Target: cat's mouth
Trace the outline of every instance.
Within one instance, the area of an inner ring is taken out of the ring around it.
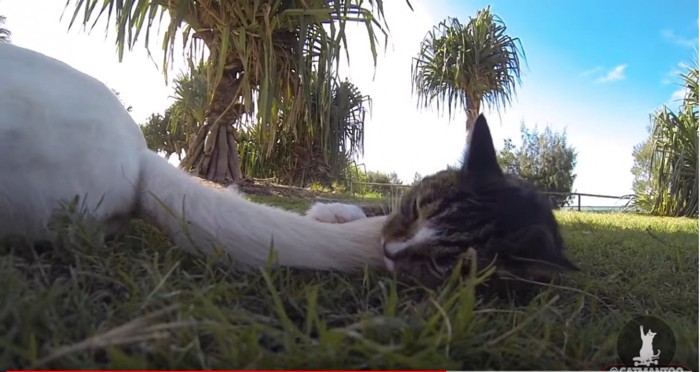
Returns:
[[[384,260],[385,268],[390,272],[394,272],[396,268],[396,260],[406,253],[414,243],[412,239],[398,240],[387,241],[382,238],[382,245],[384,256]]]
[[[394,259],[402,252],[408,249],[413,243],[410,239],[408,240],[404,240],[383,242],[382,247],[383,245],[383,251],[386,258]]]
[[[388,240],[384,237],[381,238],[381,244],[383,249],[385,266],[388,271],[394,272],[396,267],[395,261],[410,251],[411,247],[420,246],[430,242],[440,233],[435,229],[429,226],[424,225],[413,234],[404,236],[402,240],[401,238]]]
[[[402,251],[394,257],[390,257],[391,253],[392,241],[387,244],[383,244],[385,250],[384,261],[384,265],[387,271],[398,276],[403,279],[407,279],[432,288],[437,286],[444,281],[445,275],[436,268],[435,263],[428,258],[420,255],[415,255],[410,252]],[[401,244],[406,242],[393,242],[393,244]]]
[[[399,240],[385,241],[383,238],[381,242],[383,248],[385,268],[390,272],[395,272],[397,268],[397,261],[404,261],[412,256],[414,252],[411,251],[417,244],[414,238],[410,238],[403,240]],[[425,244],[425,241],[420,243]]]

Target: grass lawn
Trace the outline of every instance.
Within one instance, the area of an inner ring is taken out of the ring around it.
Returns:
[[[12,242],[0,246],[0,369],[25,368],[127,369],[143,368],[162,369],[324,368],[447,369],[599,369],[617,361],[616,336],[626,322],[639,315],[654,315],[664,320],[675,331],[677,347],[675,361],[698,371],[698,220],[580,212],[561,212],[556,215],[563,225],[571,259],[581,267],[583,272],[563,277],[558,287],[545,288],[529,305],[517,306],[505,300],[474,297],[471,282],[450,282],[436,292],[399,283],[386,273],[368,272],[351,275],[283,269],[266,269],[232,272],[173,248],[156,230],[136,220],[124,240],[99,245],[88,225],[72,224],[59,230],[56,249],[41,252]],[[255,197],[256,200],[299,211],[306,210],[310,201],[298,198]]]

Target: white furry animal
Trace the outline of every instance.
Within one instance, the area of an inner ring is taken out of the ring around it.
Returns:
[[[105,233],[113,233],[131,217],[142,217],[164,231],[174,243],[185,249],[211,252],[214,244],[224,250],[236,265],[247,266],[263,265],[267,260],[271,247],[276,251],[277,265],[319,269],[349,271],[366,266],[383,267],[383,254],[380,242],[380,231],[385,217],[362,218],[345,224],[321,223],[309,217],[248,201],[235,192],[219,192],[203,185],[147,148],[141,132],[112,91],[97,80],[59,61],[36,52],[8,44],[0,44],[0,188],[0,237],[18,234],[37,241],[49,238],[47,223],[60,201],[68,201],[77,196],[89,207],[95,219],[105,224]],[[183,211],[191,239],[183,232],[181,215]],[[177,217],[166,211],[162,201]]]

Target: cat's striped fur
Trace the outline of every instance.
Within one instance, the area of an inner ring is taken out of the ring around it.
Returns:
[[[498,267],[496,278],[516,277],[546,282],[557,272],[579,269],[564,256],[564,242],[548,199],[533,185],[514,175],[503,173],[498,163],[491,135],[485,118],[481,114],[474,125],[471,141],[461,168],[445,170],[425,178],[406,193],[389,216],[382,229],[382,239],[387,267],[393,271],[416,278],[422,283],[430,285],[442,282],[452,269],[461,255],[471,248],[476,250],[480,269],[493,262]]]

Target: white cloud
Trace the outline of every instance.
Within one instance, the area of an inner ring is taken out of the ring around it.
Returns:
[[[684,99],[686,94],[687,89],[685,88],[680,88],[672,93],[671,99],[673,102]]]
[[[671,84],[675,81],[678,81],[679,77],[680,71],[677,67],[669,69],[664,75],[661,81],[662,86],[663,85],[667,85]],[[679,65],[680,67],[680,62]]]
[[[682,87],[672,92],[672,93],[670,97],[665,104],[667,106],[672,109],[675,109],[681,106],[686,95],[687,89],[688,88]]]
[[[668,29],[661,30],[662,37],[671,42],[675,44],[680,45],[686,47],[698,47],[698,41],[699,41],[697,37],[693,38],[686,38],[679,36],[673,31]]]
[[[598,66],[594,68],[583,72],[579,75],[582,77],[586,77],[594,74],[603,70],[603,68],[602,66]]]
[[[627,67],[627,64],[622,64],[615,67],[606,74],[595,81],[598,83],[606,83],[610,82],[619,81],[625,79],[625,71]]]

